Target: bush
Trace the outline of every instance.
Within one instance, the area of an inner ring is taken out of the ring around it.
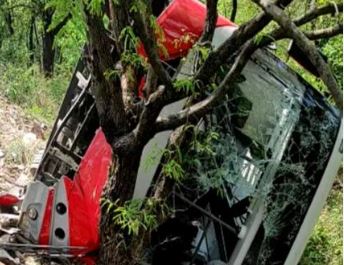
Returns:
[[[5,66],[0,64],[0,95],[6,97],[11,102],[21,106],[26,112],[36,118],[45,120],[50,123],[54,119],[68,84],[71,74],[60,72],[50,79],[45,79],[39,70],[37,66],[27,67],[18,67],[18,65],[8,64]]]

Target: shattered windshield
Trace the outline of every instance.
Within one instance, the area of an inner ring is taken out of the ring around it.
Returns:
[[[256,247],[247,250],[246,264],[261,264],[254,257],[261,256],[256,251],[275,251],[274,244],[279,241],[281,247],[279,251],[285,255],[296,234],[325,167],[335,138],[339,120],[331,111],[323,112],[328,108],[315,98],[309,103],[311,90],[293,74],[285,69],[279,73],[279,66],[273,70],[267,69],[266,62],[274,64],[274,58],[263,58],[259,53],[246,67],[237,85],[232,87],[226,103],[216,108],[212,114],[207,116],[199,126],[195,138],[183,153],[186,176],[182,182],[176,184],[174,200],[177,216],[178,212],[194,221],[200,222],[199,229],[194,244],[194,257],[207,260],[233,261],[240,258],[237,250],[240,234],[251,230],[255,221]],[[272,259],[283,260],[285,256],[276,257],[272,255]],[[297,211],[297,218],[289,218]],[[317,150],[316,154],[311,152]]]

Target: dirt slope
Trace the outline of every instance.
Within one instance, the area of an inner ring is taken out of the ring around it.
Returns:
[[[0,193],[22,186],[32,179],[30,172],[30,167],[35,157],[38,158],[39,151],[44,149],[45,143],[44,133],[46,126],[35,120],[30,119],[23,111],[20,107],[8,103],[4,98],[0,97]]]
[[[30,169],[36,154],[43,150],[45,146],[45,136],[46,126],[35,120],[30,119],[21,108],[7,102],[4,98],[0,97],[0,194],[7,192],[18,195],[22,192],[22,187],[33,179]],[[35,257],[26,257],[23,261],[25,265],[39,265]]]

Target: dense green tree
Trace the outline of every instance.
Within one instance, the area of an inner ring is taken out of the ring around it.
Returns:
[[[55,11],[53,7],[46,7],[47,1],[41,0],[28,1],[28,0],[13,1],[9,0],[3,0],[0,4],[0,12],[2,21],[3,29],[1,33],[0,40],[9,39],[13,41],[19,40],[21,43],[26,43],[26,45],[31,63],[34,63],[34,55],[38,53],[43,72],[46,77],[51,77],[54,71],[55,55],[56,54],[55,43],[56,37],[69,20],[71,16],[67,13],[63,19],[59,23],[53,24],[53,18]],[[26,41],[21,41],[21,40],[25,37]]]

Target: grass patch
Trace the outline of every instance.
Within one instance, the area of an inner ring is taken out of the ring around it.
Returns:
[[[29,68],[22,67],[18,67],[18,65],[7,64],[6,66],[0,64],[0,95],[6,97],[9,101],[22,107],[26,113],[35,118],[44,121],[49,124],[55,119],[57,111],[65,92],[72,73],[58,73],[53,78],[49,79],[44,78],[37,66],[27,67]]]
[[[299,264],[302,265],[343,265],[342,250],[343,245],[342,236],[342,215],[343,211],[342,200],[342,189],[338,187],[332,189],[329,197],[316,226],[304,252],[303,256]]]
[[[7,164],[14,165],[21,165],[19,164],[29,165],[32,161],[35,150],[35,146],[29,145],[25,143],[22,139],[16,139],[12,141],[11,141],[6,148],[6,152],[5,161]]]

